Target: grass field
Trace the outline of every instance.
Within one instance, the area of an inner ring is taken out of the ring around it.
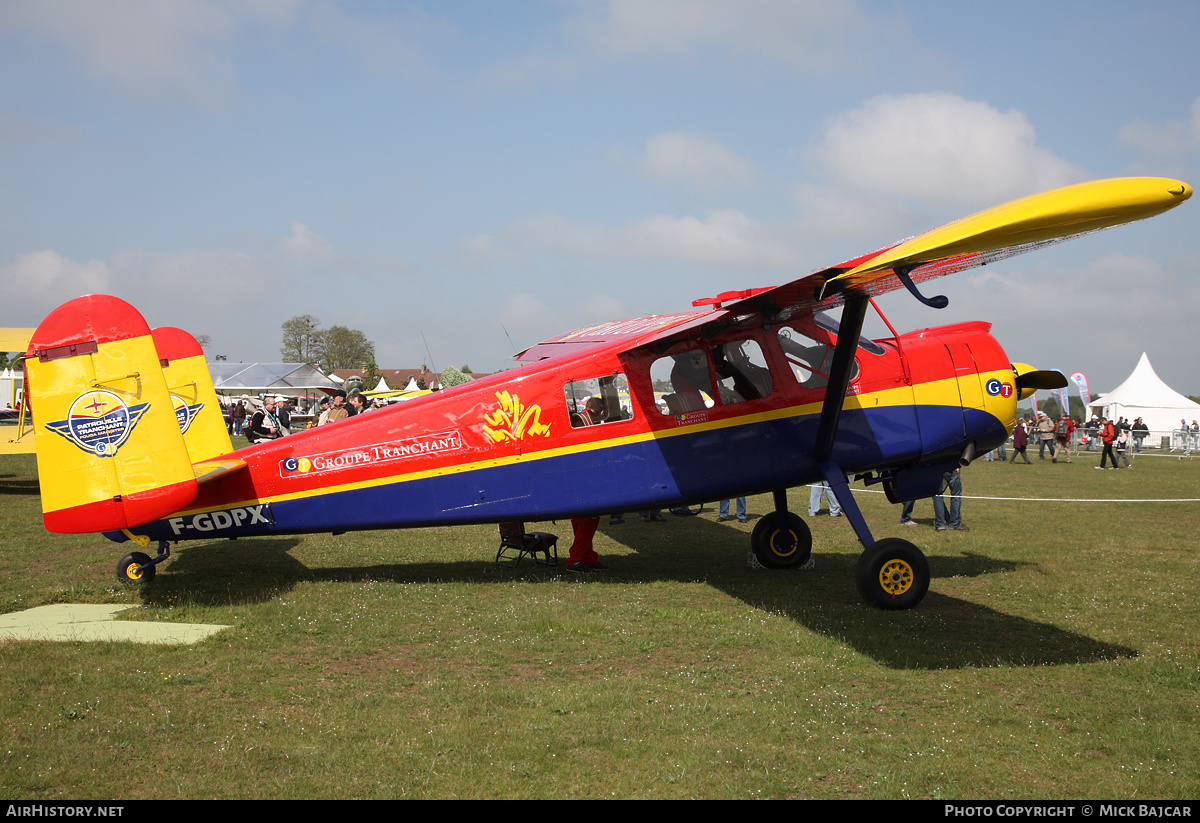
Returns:
[[[601,527],[596,546],[613,571],[584,578],[527,563],[515,570],[495,566],[496,528],[484,526],[181,544],[145,590],[122,589],[113,574],[123,548],[100,537],[47,535],[41,526],[33,457],[0,457],[0,613],[56,602],[129,603],[137,620],[230,624],[232,628],[195,646],[169,647],[113,643],[0,642],[0,795],[7,799],[322,797],[1125,798],[1200,797],[1200,603],[1196,590],[1200,504],[1156,500],[1200,497],[1200,463],[1146,456],[1132,470],[1094,472],[1095,458],[1020,466],[978,461],[963,474],[965,495],[1043,500],[965,500],[962,513],[970,533],[934,533],[930,503],[917,503],[918,529],[899,527],[898,510],[872,491],[855,494],[877,537],[903,536],[926,550],[934,576],[929,596],[914,612],[882,613],[860,603],[852,575],[859,548],[845,519],[813,518],[815,571],[758,572],[747,568],[748,534],[770,497],[750,498],[750,524],[716,524],[714,506],[698,517]],[[789,495],[793,511],[806,510],[807,488]],[[1045,498],[1142,500],[1147,502],[1045,502]],[[564,558],[570,524],[537,526],[561,535]]]

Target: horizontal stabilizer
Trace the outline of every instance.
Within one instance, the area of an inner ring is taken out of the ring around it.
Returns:
[[[246,461],[230,458],[221,460],[210,460],[197,463],[193,465],[193,471],[197,482],[201,485],[240,471],[246,467]]]

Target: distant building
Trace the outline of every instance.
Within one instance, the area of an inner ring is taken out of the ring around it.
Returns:
[[[386,379],[389,385],[397,389],[405,389],[411,381],[423,381],[425,388],[430,389],[440,388],[440,374],[430,370],[423,364],[420,368],[396,369],[376,369],[376,373]],[[331,376],[335,377],[340,383],[352,376],[359,376],[365,380],[366,376],[365,370],[359,369],[338,369],[333,372]],[[488,375],[472,373],[465,375],[473,379],[478,379]],[[375,385],[370,385],[368,389],[373,389]]]

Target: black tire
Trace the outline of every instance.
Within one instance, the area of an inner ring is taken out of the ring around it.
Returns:
[[[930,573],[928,563],[922,552],[910,542],[897,538],[885,538],[874,543],[861,554],[857,566],[856,579],[859,592],[866,601],[872,605],[885,610],[900,610],[911,609],[921,602],[928,590],[930,582]]]
[[[135,570],[149,562],[153,559],[141,552],[134,552],[125,556],[117,565],[117,579],[122,583],[128,585],[144,585],[150,582],[155,576],[156,566],[150,566],[139,573]]]
[[[788,569],[803,566],[810,559],[812,551],[812,536],[809,528],[802,518],[792,513],[786,514],[786,526],[781,525],[778,513],[770,512],[759,519],[753,530],[751,540],[754,554],[762,566],[772,569]]]

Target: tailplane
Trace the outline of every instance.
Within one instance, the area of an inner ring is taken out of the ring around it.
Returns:
[[[47,530],[63,533],[84,533],[124,529],[158,519],[183,507],[195,497],[198,488],[185,438],[156,346],[156,340],[142,316],[126,302],[111,296],[89,295],[69,301],[50,314],[34,332],[25,360],[32,410],[38,425],[38,467],[44,520]],[[208,403],[197,395],[190,403]],[[220,416],[214,396],[214,413]]]

